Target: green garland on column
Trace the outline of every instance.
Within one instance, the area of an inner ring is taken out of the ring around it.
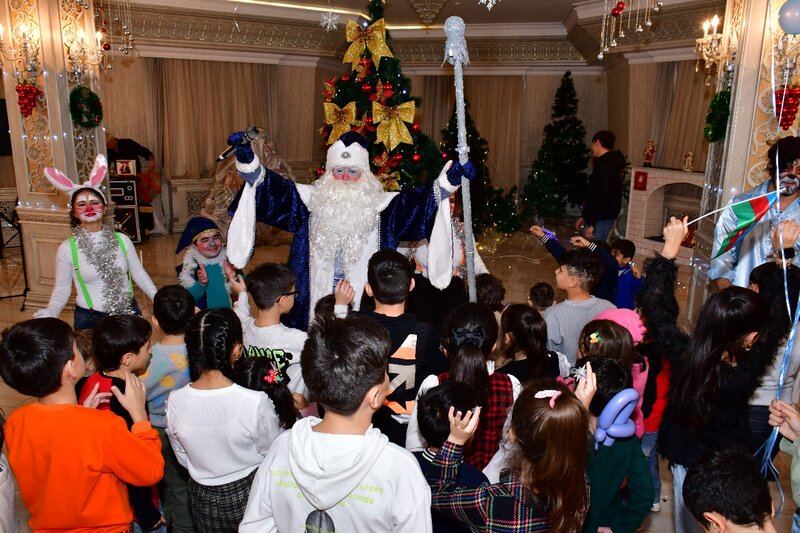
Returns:
[[[712,98],[709,104],[709,110],[706,117],[706,123],[703,131],[705,139],[709,142],[715,142],[724,139],[726,132],[730,111],[730,105],[731,93],[730,89],[723,89],[715,94]]]
[[[74,88],[70,93],[69,104],[71,117],[74,124],[86,128],[94,128],[101,124],[103,117],[103,111],[101,102],[99,96],[87,87],[80,85]]]

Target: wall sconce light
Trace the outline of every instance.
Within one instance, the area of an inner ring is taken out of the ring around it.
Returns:
[[[92,73],[92,68],[96,67],[103,71],[111,68],[111,62],[106,50],[110,49],[110,45],[105,47],[103,41],[103,36],[101,32],[95,32],[95,42],[92,44],[86,44],[86,36],[83,29],[79,29],[73,41],[68,48],[68,60],[71,65],[76,84],[83,85],[84,78]]]
[[[720,21],[719,16],[715,15],[711,20],[705,20],[702,26],[704,34],[703,37],[696,39],[696,44],[695,51],[698,58],[695,69],[697,73],[700,68],[700,61],[704,61],[704,67],[707,74],[705,82],[707,86],[711,85],[712,76],[712,72],[715,68],[719,69],[724,60],[724,56],[722,44],[722,34],[718,32]]]
[[[31,84],[35,84],[36,79],[40,73],[40,69],[38,57],[38,47],[33,39],[31,39],[31,33],[25,24],[21,23],[17,28],[19,35],[19,48],[15,48],[15,39],[12,31],[10,42],[4,40],[5,30],[0,24],[0,51],[5,59],[13,63],[15,77],[18,83],[26,81]]]

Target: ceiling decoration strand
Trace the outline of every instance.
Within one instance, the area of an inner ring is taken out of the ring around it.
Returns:
[[[602,60],[605,54],[618,45],[618,39],[624,39],[627,33],[642,33],[649,30],[653,26],[652,14],[658,13],[663,5],[663,0],[631,0],[631,7],[627,9],[625,1],[604,0],[603,18],[601,27],[600,50],[596,58]]]

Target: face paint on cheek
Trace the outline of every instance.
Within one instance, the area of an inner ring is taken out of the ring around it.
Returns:
[[[200,253],[207,258],[213,258],[220,254],[221,248],[221,238],[217,235],[214,236],[202,238],[197,241],[195,245]]]
[[[780,194],[784,196],[790,196],[796,193],[800,188],[800,180],[795,176],[785,176],[780,179],[780,185],[781,189]]]

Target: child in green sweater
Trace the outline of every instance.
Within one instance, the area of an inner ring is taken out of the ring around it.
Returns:
[[[182,264],[178,269],[178,276],[180,284],[189,291],[199,309],[232,308],[229,279],[235,275],[234,269],[228,262],[221,232],[213,221],[204,217],[194,217],[188,221],[176,249],[176,255],[185,249]]]
[[[639,440],[634,436],[627,438],[618,438],[609,446],[591,439],[588,450],[587,473],[590,489],[590,505],[583,529],[584,533],[597,533],[599,528],[609,528],[615,533],[636,533],[649,512],[654,496],[654,491],[647,464]],[[632,387],[632,380],[628,371],[617,361],[608,357],[591,356],[581,360],[582,365],[589,362],[596,376],[597,390],[589,405],[589,427],[592,434],[596,432],[598,419],[606,406],[619,392]]]

